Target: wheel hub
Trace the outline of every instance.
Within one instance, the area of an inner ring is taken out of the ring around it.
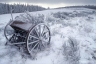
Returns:
[[[43,42],[41,41],[45,38],[41,37],[40,36],[39,41]]]

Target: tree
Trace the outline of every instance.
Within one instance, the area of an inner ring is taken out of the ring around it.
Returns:
[[[20,4],[16,4],[14,3],[13,5],[11,4],[12,5],[8,4],[4,3],[6,4],[0,3],[0,14],[5,14],[10,13],[12,7],[12,9],[14,9],[13,13],[20,13],[26,11],[33,12],[31,11],[36,11],[45,10],[45,8],[39,6],[29,5],[27,4],[23,5],[25,4],[22,4],[18,3]]]

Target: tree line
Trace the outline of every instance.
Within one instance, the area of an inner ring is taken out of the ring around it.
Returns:
[[[82,6],[75,5],[77,6],[72,6],[60,7],[56,9],[67,8],[84,8],[95,9],[96,11],[96,5],[80,5]]]
[[[46,9],[40,6],[33,5],[23,4],[12,4],[0,3],[0,14],[5,14],[10,13],[11,9],[13,9],[13,13],[20,13],[26,11],[32,12],[33,11],[39,11],[44,10]]]

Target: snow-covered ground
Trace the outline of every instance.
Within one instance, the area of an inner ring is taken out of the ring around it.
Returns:
[[[5,46],[6,40],[4,36],[4,28],[5,26],[11,18],[11,15],[9,14],[0,15],[0,64],[96,64],[96,11],[91,9],[81,8],[70,8],[66,9],[57,9],[49,10],[34,12],[29,12],[34,16],[35,16],[39,14],[43,14],[44,16],[44,20],[45,24],[47,24],[50,29],[51,33],[51,38],[50,47],[43,51],[38,53],[35,57],[35,59],[32,59],[28,57],[24,56],[22,56],[21,52],[17,47],[13,46]],[[24,13],[15,13],[17,14],[13,14],[13,16],[14,18],[19,15]],[[69,44],[70,42],[74,43],[74,47],[72,49],[72,46],[68,46],[71,44]],[[67,48],[69,49],[66,49]]]

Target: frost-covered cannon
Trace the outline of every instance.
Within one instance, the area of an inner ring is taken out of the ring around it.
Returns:
[[[50,45],[50,31],[48,27],[46,27],[48,26],[43,23],[35,24],[34,24],[26,22],[18,21],[10,21],[5,27],[4,34],[7,40],[6,44],[13,45],[22,45],[22,44],[26,46],[27,51],[31,54],[32,54],[32,52],[40,50],[42,50],[42,47],[44,49],[49,43]]]

